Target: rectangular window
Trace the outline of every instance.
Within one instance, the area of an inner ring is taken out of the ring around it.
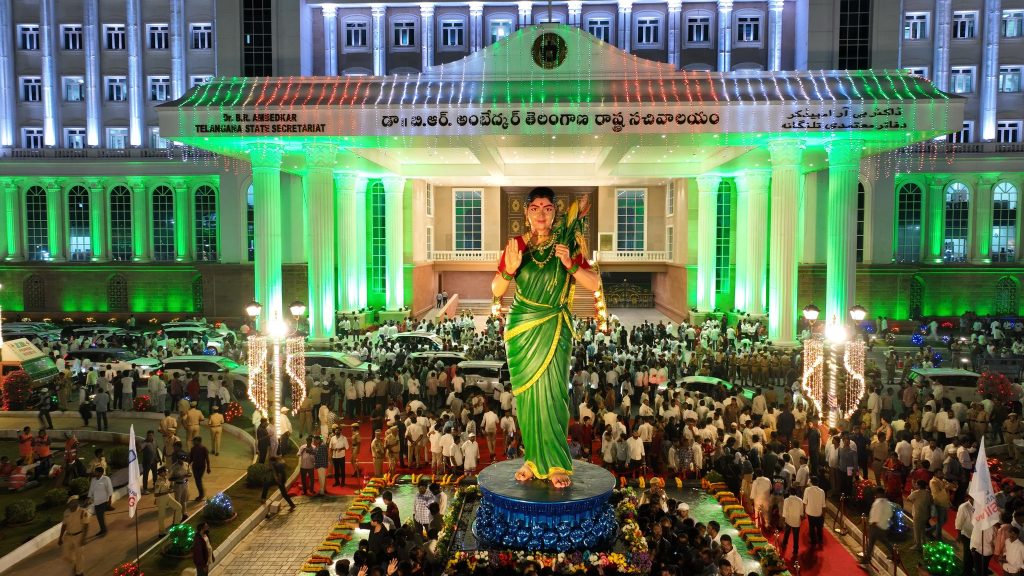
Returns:
[[[861,264],[864,260],[865,223],[865,214],[866,196],[863,184],[858,183],[857,209],[856,240],[856,262]]]
[[[970,201],[968,188],[962,182],[952,182],[945,187],[945,221],[943,251],[943,261],[949,263],[959,263],[966,262],[968,251],[969,207]]]
[[[974,92],[974,83],[975,67],[955,67],[951,69],[950,82],[950,88],[952,93],[963,94]]]
[[[433,188],[431,183],[427,183],[425,189],[425,213],[427,217],[433,217]]]
[[[169,46],[169,31],[168,24],[148,24],[147,29],[148,48],[151,50],[167,50]]]
[[[42,85],[41,78],[37,76],[33,76],[29,77],[20,77],[20,89],[22,101],[29,102],[40,102],[42,98]]]
[[[730,277],[732,225],[732,184],[728,181],[722,180],[719,185],[716,196],[716,215],[715,272],[715,293],[727,293],[730,288]]]
[[[126,50],[126,38],[125,25],[121,24],[108,24],[103,26],[105,47],[108,50]]]
[[[62,91],[65,102],[79,102],[85,100],[84,83],[84,78],[76,76],[66,76],[62,78]]]
[[[364,21],[351,21],[345,23],[346,47],[353,48],[366,48],[368,45],[368,23]]]
[[[371,295],[376,294],[384,296],[387,290],[386,259],[386,236],[388,232],[385,213],[385,193],[383,184],[378,180],[371,183],[367,192],[368,210],[370,217],[370,248],[368,278],[368,285]]]
[[[1018,38],[1024,36],[1024,11],[1020,10],[1007,10],[1002,12],[1002,36],[1005,38]]]
[[[128,129],[124,127],[119,127],[117,128],[107,128],[106,132],[107,138],[107,147],[114,149],[122,149],[127,148],[128,138]]]
[[[209,82],[213,79],[213,75],[190,75],[190,88],[193,88],[197,86],[203,85]]]
[[[393,23],[393,47],[415,47],[415,23],[411,21],[401,21]]]
[[[126,100],[127,94],[127,84],[126,77],[122,76],[108,76],[104,78],[105,85],[106,99],[113,102],[122,102]]]
[[[914,183],[906,183],[899,187],[897,194],[896,246],[895,261],[899,263],[911,263],[920,261],[921,235],[921,216],[923,196],[923,189]]]
[[[427,226],[426,229],[425,247],[427,260],[433,260],[433,226]]]
[[[660,18],[654,17],[643,17],[637,19],[637,27],[636,42],[637,46],[650,46],[659,44],[660,40]]]
[[[609,18],[602,17],[600,18],[588,18],[587,23],[587,31],[600,40],[607,43],[611,41],[610,38],[611,23]]]
[[[623,189],[616,192],[616,250],[641,252],[645,250],[646,202],[646,190],[627,190]]]
[[[273,76],[274,72],[273,49],[273,0],[242,0],[242,75],[250,77],[264,77]],[[208,49],[212,47],[212,29]]]
[[[999,92],[1014,93],[1021,91],[1021,66],[1001,66],[999,69],[998,88]]]
[[[35,127],[27,127],[22,129],[22,144],[23,148],[34,149],[43,148],[43,129]]]
[[[170,99],[170,78],[167,76],[148,76],[148,85],[149,101],[162,102]]]
[[[462,47],[464,44],[464,39],[465,25],[463,21],[459,20],[449,20],[441,22],[442,32],[442,45],[446,47]]]
[[[67,24],[61,26],[62,46],[63,50],[74,51],[82,50],[82,26],[79,24]]]
[[[991,257],[993,262],[1012,262],[1016,261],[1017,210],[1018,190],[1013,184],[1004,181],[997,184],[993,190],[993,218],[991,248]]]
[[[954,12],[953,17],[952,35],[954,39],[973,39],[976,34],[976,30],[977,12]]]
[[[997,121],[997,141],[1001,143],[1017,143],[1021,142],[1021,129],[1022,123],[1019,119],[1012,121]]]
[[[64,128],[65,142],[65,147],[73,149],[81,149],[85,147],[86,136],[86,132],[85,128]]]
[[[946,138],[947,142],[954,143],[968,143],[972,141],[973,129],[973,121],[964,121],[961,130],[948,135]]]
[[[761,23],[761,17],[756,15],[737,16],[736,41],[739,43],[760,43],[761,39],[760,33]]]
[[[837,67],[843,70],[859,70],[871,68],[871,0],[839,0],[839,25]]]
[[[34,24],[18,25],[19,50],[34,51],[39,50],[39,26]]]
[[[906,13],[904,19],[904,40],[923,40],[928,38],[929,34],[929,27],[930,13],[926,12],[915,12],[911,13]]]
[[[711,31],[710,26],[711,22],[711,18],[710,14],[699,14],[701,15],[687,16],[686,23],[686,44],[693,46],[708,46],[711,42]]]
[[[159,127],[151,127],[149,130],[149,147],[155,149],[166,149],[168,146],[168,140],[161,137]]]
[[[211,23],[195,23],[190,25],[190,47],[194,50],[211,50],[213,47],[213,27]]]
[[[911,67],[903,69],[908,73],[928,80],[928,68],[924,67]]]
[[[670,180],[666,188],[666,216],[670,216],[674,215],[675,201],[675,192],[674,181]]]
[[[507,19],[495,19],[490,21],[489,26],[490,43],[495,43],[500,41],[511,34],[514,29],[512,21]]]
[[[674,235],[674,226],[667,226],[666,229],[666,253],[668,261],[674,261],[674,246],[675,242]]]
[[[482,190],[454,190],[454,251],[482,251]]]

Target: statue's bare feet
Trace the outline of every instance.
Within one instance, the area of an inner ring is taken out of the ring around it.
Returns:
[[[556,472],[549,475],[549,480],[554,488],[559,489],[567,488],[572,484],[570,476],[563,472]]]
[[[528,465],[524,463],[522,467],[516,472],[514,476],[517,481],[522,482],[526,482],[534,478],[534,474]]]

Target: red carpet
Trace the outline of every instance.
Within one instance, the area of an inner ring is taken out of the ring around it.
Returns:
[[[801,526],[800,537],[799,556],[794,559],[792,555],[792,541],[787,542],[784,551],[782,545],[783,532],[779,532],[776,539],[775,535],[766,535],[771,543],[776,545],[791,572],[795,574],[795,562],[799,562],[801,576],[814,576],[839,574],[850,575],[863,572],[855,557],[837,540],[831,530],[831,522],[827,521],[824,527],[824,545],[820,548],[811,548],[809,529],[806,522]]]

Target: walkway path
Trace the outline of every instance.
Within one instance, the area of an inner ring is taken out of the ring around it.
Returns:
[[[86,576],[109,576],[118,565],[134,559],[136,551],[135,519],[129,519],[127,501],[115,502],[115,510],[106,514],[109,534],[103,538],[90,537],[85,545]],[[203,478],[208,498],[227,487],[244,474],[252,459],[251,446],[228,434],[224,434],[220,456],[212,456],[212,473]],[[3,573],[14,576],[62,575],[71,573],[69,564],[61,560],[56,541]],[[137,514],[139,552],[143,552],[157,542],[158,527],[156,506],[152,495],[143,496]],[[113,413],[109,423],[112,432],[128,433],[130,425],[134,423],[137,436],[144,436],[147,430],[156,430],[158,421],[144,418],[121,417],[119,413]],[[15,416],[0,414],[0,427],[7,429],[19,429],[27,425],[36,430],[39,424],[34,417]],[[81,429],[82,420],[76,416],[53,416],[54,432],[52,438],[63,438],[60,430]],[[188,511],[192,513],[199,509],[200,503],[189,502]],[[209,435],[204,427],[203,434],[204,445],[210,445]],[[94,520],[90,526],[90,535],[99,531]],[[190,499],[195,497],[195,486],[190,486]]]

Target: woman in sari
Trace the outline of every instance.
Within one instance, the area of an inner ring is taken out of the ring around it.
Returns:
[[[582,202],[578,216],[572,208],[565,222],[555,229],[556,210],[554,192],[549,188],[535,188],[528,196],[525,212],[530,232],[509,241],[498,263],[498,270],[492,281],[492,295],[501,299],[512,280],[516,280],[516,293],[509,312],[504,336],[511,380],[525,453],[523,466],[514,475],[522,483],[534,478],[550,481],[555,488],[569,487],[572,464],[567,439],[569,412],[568,376],[573,334],[570,306],[576,284],[591,292],[599,288],[599,277],[583,255],[580,217],[585,216],[588,206]]]

